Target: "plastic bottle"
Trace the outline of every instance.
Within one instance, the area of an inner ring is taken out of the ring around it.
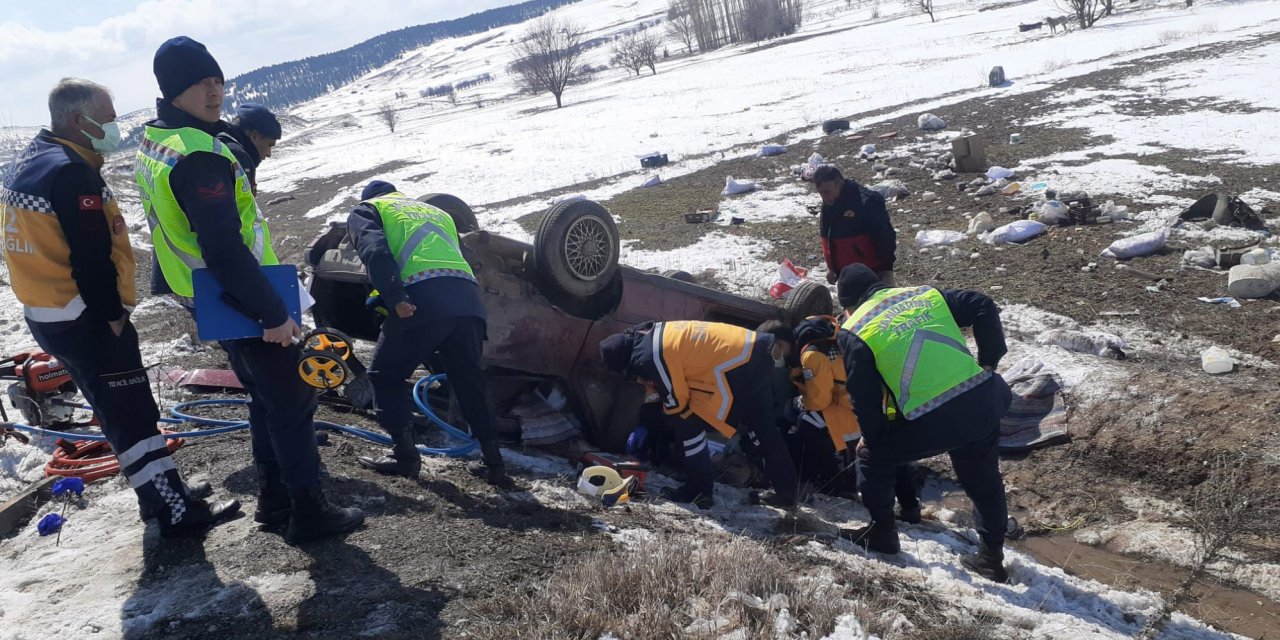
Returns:
[[[1218,375],[1228,373],[1232,371],[1234,367],[1234,362],[1228,353],[1224,350],[1218,347],[1211,347],[1202,352],[1202,367],[1205,372],[1214,375]]]

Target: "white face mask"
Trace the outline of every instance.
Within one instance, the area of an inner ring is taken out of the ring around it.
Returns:
[[[103,130],[103,138],[96,138],[91,134],[86,131],[81,130],[90,139],[93,149],[101,154],[105,154],[110,153],[119,149],[122,143],[120,131],[117,123],[114,121],[103,124],[97,122],[88,116],[84,115],[85,119]]]

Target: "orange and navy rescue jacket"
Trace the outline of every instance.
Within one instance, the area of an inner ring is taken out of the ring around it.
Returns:
[[[807,342],[801,339],[801,365],[793,381],[800,390],[803,410],[820,412],[837,452],[847,450],[847,443],[860,437],[860,430],[846,385],[846,369],[836,338],[838,327],[836,319],[829,317],[808,318],[798,329],[808,324],[814,327],[816,334],[822,336]],[[798,330],[797,337],[806,335]]]
[[[104,159],[95,152],[53,135],[48,131],[41,131],[7,171],[0,193],[0,219],[4,233],[3,251],[15,295],[24,305],[25,317],[38,322],[74,321],[88,309],[112,316],[102,318],[114,321],[125,308],[136,305],[135,262],[125,222],[111,191],[99,175]],[[81,228],[103,229],[92,250],[101,253],[103,270],[97,263],[86,269],[84,263],[74,265],[68,233],[79,234]],[[74,193],[67,193],[59,181],[74,172],[85,177],[75,180]]]
[[[637,338],[633,352],[632,372],[653,382],[662,398],[665,413],[685,418],[695,415],[727,437],[733,437],[738,417],[733,410],[735,389],[755,387],[773,366],[771,355],[773,336],[726,324],[694,321],[675,321],[644,324],[635,328]]]

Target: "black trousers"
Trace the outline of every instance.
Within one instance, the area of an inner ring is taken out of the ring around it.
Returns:
[[[80,392],[93,408],[103,433],[119,460],[123,473],[136,493],[143,519],[167,516],[172,524],[180,521],[185,510],[187,491],[158,428],[159,411],[151,390],[148,374],[142,363],[136,330],[130,322],[126,324],[120,336],[116,336],[107,323],[83,317],[69,322],[43,323],[28,320],[27,324],[40,347],[57,358],[68,371]]]
[[[801,482],[810,482],[819,493],[834,494],[844,491],[856,491],[858,474],[852,456],[857,441],[849,441],[846,452],[837,452],[822,414],[816,411],[805,411],[800,413],[796,422],[787,432],[786,439]],[[919,505],[919,494],[913,475],[913,464],[903,464],[898,467],[894,480],[894,493],[899,505],[905,508],[913,508]]]
[[[406,380],[419,365],[427,363],[437,353],[448,377],[447,381],[474,436],[479,441],[484,462],[490,466],[502,466],[502,459],[496,436],[493,414],[487,397],[486,382],[481,365],[481,358],[486,332],[486,322],[483,318],[465,316],[442,318],[425,323],[403,326],[393,322],[385,323],[376,345],[369,375],[374,390],[379,425],[394,438],[409,429],[412,400]]]
[[[298,363],[302,350],[298,344],[285,347],[254,338],[219,342],[229,359],[232,368],[250,396],[249,419],[253,458],[257,464],[278,464],[281,482],[292,490],[304,490],[319,482],[320,461],[315,436],[314,414],[317,406],[317,393],[302,381],[298,373]]]
[[[916,420],[894,424],[858,455],[859,487],[864,504],[875,522],[892,523],[895,478],[899,468],[906,463],[946,453],[951,459],[958,481],[973,504],[978,534],[990,545],[999,547],[1003,542],[1008,517],[1005,490],[998,462],[999,421],[1011,404],[1011,393],[1006,383],[996,374],[992,378]]]

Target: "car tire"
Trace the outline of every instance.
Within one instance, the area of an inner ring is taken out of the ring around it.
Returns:
[[[660,274],[664,277],[692,284],[696,284],[696,281],[693,275],[685,271],[679,270],[669,270],[663,272]]]
[[[841,119],[824,121],[822,127],[824,133],[829,134],[838,131],[850,129],[850,121]]]
[[[449,214],[455,225],[456,230],[459,235],[479,230],[477,218],[471,208],[461,199],[453,195],[441,193],[433,193],[419,197],[417,201],[437,207]]]
[[[788,292],[783,308],[783,316],[786,323],[793,327],[808,317],[824,315],[833,315],[834,307],[829,288],[819,283],[811,281],[806,281]]]
[[[544,215],[534,236],[534,261],[540,289],[548,299],[569,297],[585,299],[607,289],[617,272],[620,249],[619,233],[610,213],[602,206],[590,200],[574,200],[552,206]]]
[[[552,305],[572,316],[583,319],[594,321],[602,318],[616,310],[621,302],[623,294],[623,280],[621,271],[616,271],[603,290],[587,297],[582,297],[567,295],[562,292],[554,292],[545,296]]]

